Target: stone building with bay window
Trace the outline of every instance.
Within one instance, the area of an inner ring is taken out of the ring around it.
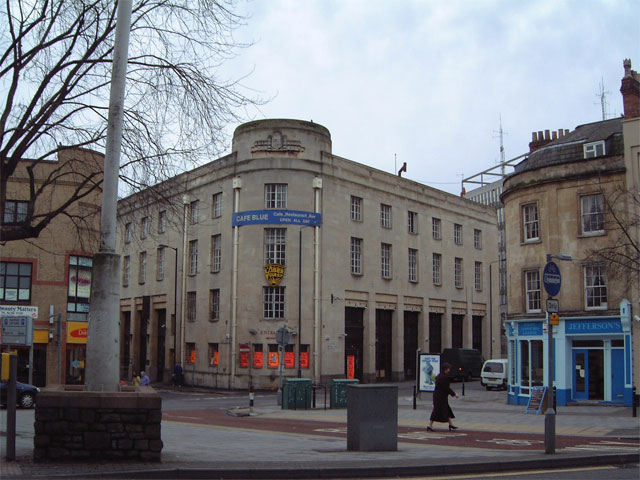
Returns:
[[[638,79],[635,73],[635,102],[625,97],[625,116],[578,126],[574,131],[534,132],[530,146],[531,152],[505,180],[502,198],[505,208],[508,285],[508,314],[506,323],[509,363],[509,403],[526,405],[534,387],[548,385],[547,300],[549,296],[545,291],[543,272],[549,255],[556,256],[561,276],[561,289],[555,298],[559,301],[559,325],[554,326],[554,384],[557,390],[557,403],[562,406],[575,401],[632,405],[634,353],[632,310],[637,307],[638,283],[629,282],[623,275],[616,275],[599,253],[614,245],[621,245],[626,234],[621,227],[628,219],[627,203],[620,200],[635,188],[628,180],[625,152],[635,140],[623,136],[623,123],[638,116]],[[635,113],[627,109],[628,104],[636,105]]]
[[[119,251],[122,255],[121,323],[122,329],[121,376],[128,379],[133,371],[146,370],[154,381],[168,381],[173,363],[182,362],[187,383],[231,389],[252,384],[261,388],[277,388],[279,362],[283,363],[284,376],[301,376],[323,384],[334,378],[354,377],[366,382],[415,378],[416,351],[439,353],[446,347],[479,348],[487,357],[492,346],[499,346],[500,324],[496,301],[490,302],[489,265],[497,260],[497,230],[495,209],[432,188],[334,155],[329,131],[317,123],[286,119],[249,122],[236,128],[230,154],[119,201]],[[279,353],[276,334],[284,325],[291,334],[290,343]]]

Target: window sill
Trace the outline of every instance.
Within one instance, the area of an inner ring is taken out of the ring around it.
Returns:
[[[351,272],[351,275],[355,277],[362,277],[363,275],[363,273],[361,273]]]
[[[534,238],[536,239],[531,239],[522,241],[521,244],[521,245],[538,244],[542,243],[541,239],[539,238]]]
[[[578,238],[588,238],[606,236],[606,231],[597,231],[595,232],[583,232],[578,235]]]

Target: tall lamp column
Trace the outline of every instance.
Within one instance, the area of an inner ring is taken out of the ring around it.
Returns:
[[[172,332],[173,336],[173,366],[175,367],[176,364],[177,346],[176,342],[177,338],[177,270],[178,248],[163,244],[158,245],[164,248],[169,248],[175,251],[174,260],[174,318],[173,325],[174,327]]]

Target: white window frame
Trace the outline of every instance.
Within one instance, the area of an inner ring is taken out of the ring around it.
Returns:
[[[585,159],[589,158],[593,158],[603,156],[606,154],[606,149],[604,140],[599,140],[601,141],[592,142],[584,144],[583,148],[584,154]]]
[[[380,223],[381,227],[389,229],[392,228],[392,206],[385,204],[380,204]]]
[[[221,268],[221,234],[211,235],[211,272],[219,272]]]
[[[537,313],[541,312],[541,300],[542,296],[541,287],[540,271],[537,269],[533,270],[524,270],[525,302],[525,309],[527,313]]]
[[[432,253],[432,279],[434,285],[442,285],[442,255],[438,253]]]
[[[600,264],[584,265],[585,306],[586,310],[603,310],[608,308],[608,303],[607,280],[605,266]]]
[[[418,249],[408,248],[408,282],[418,282]]]
[[[220,192],[212,195],[212,218],[218,218],[222,216],[222,192]]]
[[[462,245],[463,243],[463,236],[462,225],[460,224],[454,224],[454,243],[457,245]]]
[[[408,211],[408,233],[411,234],[418,234],[418,212]]]
[[[220,288],[210,289],[210,304],[209,321],[215,322],[220,320]]]
[[[523,238],[525,243],[530,242],[536,242],[540,240],[538,203],[530,203],[528,204],[522,205],[522,218]]]
[[[189,275],[197,275],[198,253],[198,240],[190,240],[189,243]]]
[[[199,220],[199,200],[193,200],[189,205],[189,216],[190,224],[198,224]]]
[[[588,195],[583,195],[580,197],[581,213],[581,233],[586,236],[593,235],[602,235],[605,231],[604,208],[604,198],[602,194],[592,194]],[[597,210],[593,211],[595,207]]]
[[[350,217],[352,221],[362,222],[362,210],[363,198],[355,196],[351,196],[350,205]]]
[[[442,236],[441,229],[441,219],[439,218],[433,217],[432,220],[432,233],[433,239],[437,240],[441,240]]]
[[[482,262],[476,261],[474,267],[474,282],[475,290],[478,291],[482,291],[483,287],[482,278],[483,270],[482,266]]]
[[[463,288],[463,259],[460,257],[454,257],[454,283],[456,288]]]
[[[392,245],[385,243],[381,243],[381,277],[385,279],[391,279],[392,277],[391,269],[392,255]]]
[[[156,268],[156,280],[160,281],[164,280],[165,272],[165,267],[166,251],[165,247],[157,247]]]
[[[265,209],[287,209],[287,196],[288,184],[265,184]]]
[[[142,284],[146,283],[146,262],[147,258],[146,255],[146,251],[143,251],[139,253],[139,274],[138,281],[141,285]]]
[[[285,287],[281,286],[273,287],[269,286],[267,287],[263,287],[263,317],[265,320],[285,318]]]
[[[264,264],[266,265],[274,263],[286,265],[286,234],[287,230],[284,228],[264,228]]]
[[[477,249],[482,249],[482,230],[478,229],[474,229],[474,247]]]
[[[363,242],[361,238],[351,237],[350,242],[350,257],[351,273],[355,275],[362,275],[362,246]]]
[[[158,233],[160,234],[165,233],[166,229],[166,210],[160,210],[158,214]]]

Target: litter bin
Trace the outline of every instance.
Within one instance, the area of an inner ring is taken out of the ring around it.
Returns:
[[[360,380],[356,379],[333,379],[332,382],[330,396],[330,408],[347,408],[347,391],[348,385],[358,384]]]
[[[282,397],[282,409],[307,409],[311,407],[311,380],[307,378],[286,378],[283,380]]]

